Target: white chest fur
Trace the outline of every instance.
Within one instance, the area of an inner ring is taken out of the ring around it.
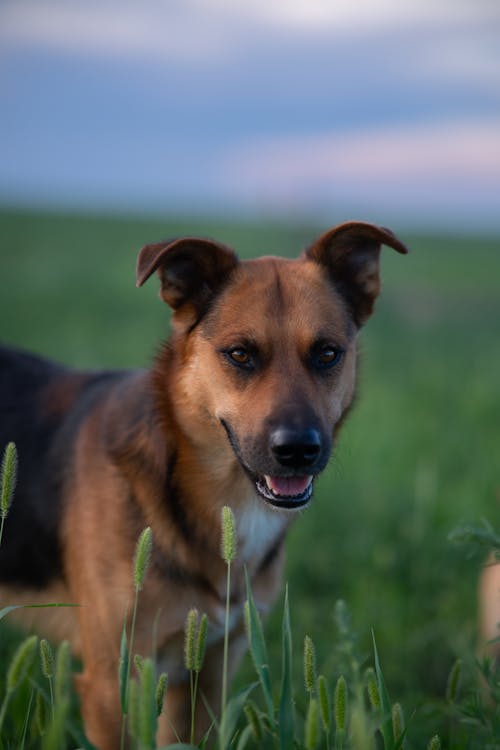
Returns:
[[[273,546],[284,531],[289,521],[286,513],[275,510],[267,506],[262,499],[252,495],[236,514],[237,535],[238,539],[237,558],[241,563],[248,563],[256,557],[262,556]]]

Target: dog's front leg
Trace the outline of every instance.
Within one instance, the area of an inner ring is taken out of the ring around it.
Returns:
[[[190,738],[190,689],[188,680],[177,684],[169,684],[166,692],[163,709],[158,721],[157,744],[162,746],[177,742],[179,740],[188,742]]]
[[[218,641],[207,648],[203,667],[200,673],[194,719],[194,743],[200,742],[212,725],[214,720],[220,721],[223,660],[223,641]],[[178,741],[189,742],[191,738],[191,703],[189,681],[175,684],[170,683],[166,692],[163,710],[159,720],[157,743],[161,746]],[[244,629],[241,624],[231,635],[228,650],[228,685],[247,647]],[[213,726],[207,748],[214,745],[217,733]]]
[[[204,735],[212,723],[213,715],[220,721],[221,715],[221,701],[223,666],[223,659],[224,645],[222,639],[207,649],[203,668],[200,674],[199,697],[195,718],[195,740],[199,741]],[[246,635],[243,622],[240,622],[230,634],[228,649],[228,691],[233,677],[248,647]],[[216,731],[212,730],[211,738],[215,737]],[[209,706],[209,712],[205,707]]]
[[[84,672],[76,678],[76,685],[81,701],[81,709],[87,737],[99,750],[119,750],[121,738],[121,710],[119,700],[119,694],[117,686],[117,670],[104,670],[100,667],[86,667]]]

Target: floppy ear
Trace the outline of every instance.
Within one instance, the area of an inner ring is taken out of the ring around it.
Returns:
[[[238,258],[230,248],[211,240],[193,237],[189,237],[170,241],[146,245],[139,253],[136,272],[136,286],[141,286],[156,270],[161,280],[161,296],[166,303],[176,311],[185,308],[194,313],[197,319],[224,283],[230,273],[238,264]]]
[[[390,230],[362,222],[348,222],[337,226],[323,234],[305,253],[306,257],[322,265],[327,271],[333,283],[345,299],[358,326],[363,325],[372,313],[375,301],[380,291],[379,260],[381,245],[386,245],[403,254],[408,253],[408,249]]]

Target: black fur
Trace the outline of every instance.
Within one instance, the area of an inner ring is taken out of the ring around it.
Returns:
[[[77,429],[88,412],[89,403],[98,399],[110,378],[117,378],[117,373],[77,373],[47,360],[15,349],[0,347],[0,452],[11,441],[15,442],[18,453],[18,480],[12,505],[6,520],[0,554],[0,582],[35,587],[43,587],[63,574],[59,528],[62,513],[61,498]],[[59,381],[68,387],[68,404],[51,404],[51,394],[57,395],[57,390],[50,387]]]

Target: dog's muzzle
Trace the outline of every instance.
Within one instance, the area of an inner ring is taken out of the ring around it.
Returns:
[[[222,421],[231,445],[240,463],[254,484],[259,495],[268,503],[277,508],[292,510],[301,508],[308,504],[312,496],[314,476],[325,467],[330,450],[326,451],[319,431],[313,428],[297,429],[285,426],[276,427],[268,436],[263,451],[254,449],[246,451],[240,446],[228,424]]]

